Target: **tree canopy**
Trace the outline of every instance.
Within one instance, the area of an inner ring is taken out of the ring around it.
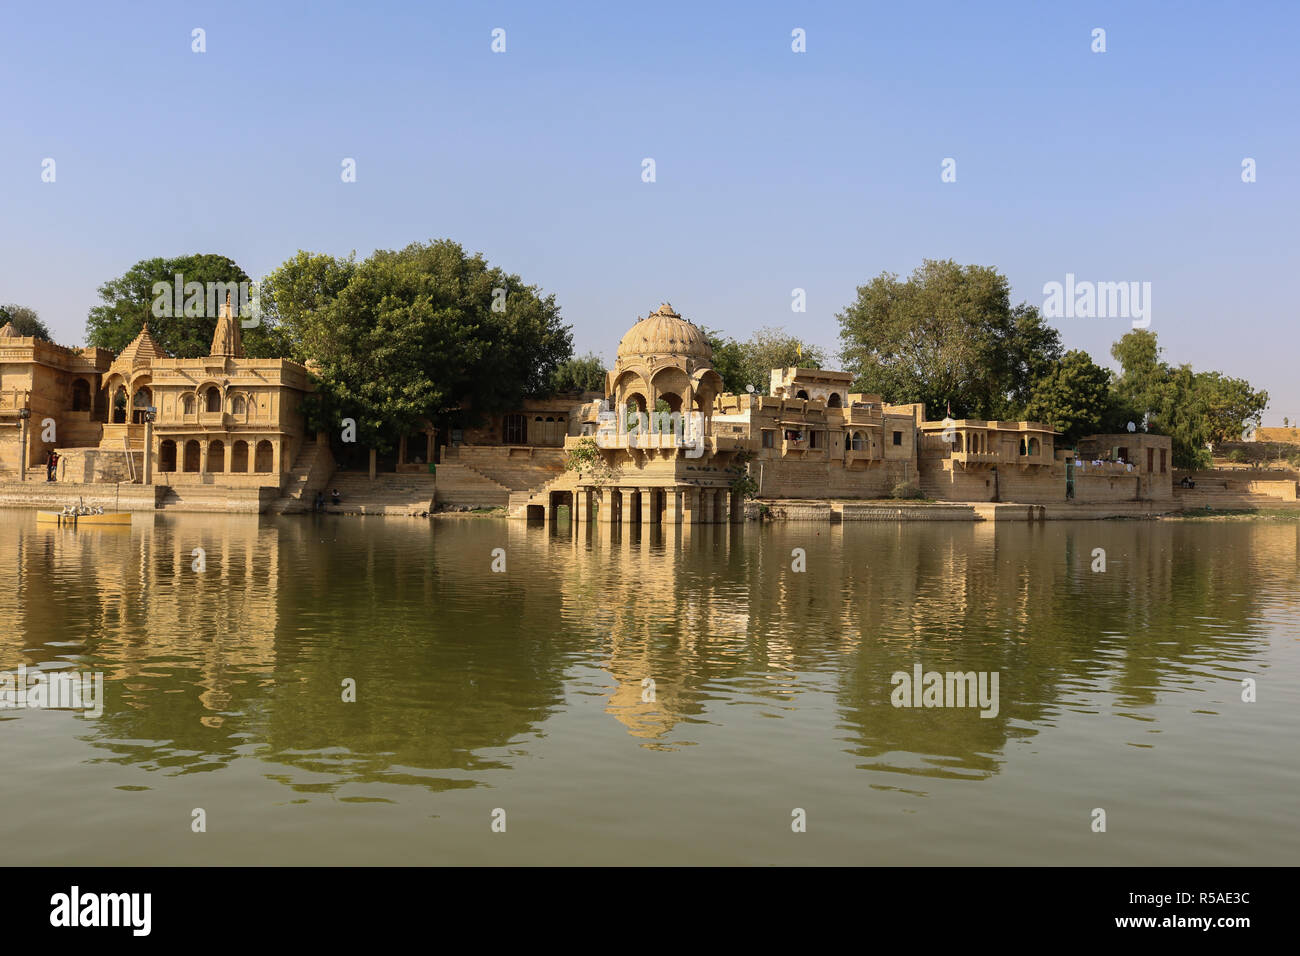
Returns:
[[[1112,391],[1110,371],[1095,364],[1086,351],[1072,349],[1034,382],[1024,409],[1024,418],[1046,424],[1062,433],[1065,444],[1073,444],[1087,434],[1114,431],[1124,426],[1123,414]]]
[[[602,359],[593,353],[589,353],[583,356],[571,358],[559,364],[551,376],[550,389],[556,393],[594,392],[604,392],[606,377],[606,370]]]
[[[1027,304],[1011,307],[1009,280],[990,267],[959,265],[951,260],[927,260],[904,281],[886,271],[857,289],[857,299],[838,315],[845,367],[855,375],[854,389],[881,394],[894,403],[924,402],[928,410],[952,408],[954,416],[988,419],[1006,418],[1026,402],[1036,381],[1049,372],[1061,358],[1060,333],[1044,323],[1037,309]]]
[[[1238,439],[1250,424],[1258,427],[1268,403],[1268,392],[1253,390],[1246,381],[1213,372],[1195,372],[1189,364],[1171,366],[1162,360],[1156,334],[1147,329],[1136,329],[1126,334],[1112,346],[1112,356],[1120,363],[1122,371],[1116,382],[1116,393],[1120,400],[1146,421],[1150,431],[1171,436],[1174,461],[1178,467],[1203,467],[1211,461],[1209,447],[1230,439]]]
[[[207,283],[234,284],[249,282],[249,277],[239,265],[225,256],[213,254],[198,254],[169,258],[152,258],[137,262],[123,275],[100,286],[98,293],[102,303],[89,309],[86,327],[87,344],[119,352],[134,339],[146,322],[155,341],[165,352],[183,359],[208,355],[217,321],[219,301],[210,309],[206,294]],[[250,357],[279,357],[285,346],[273,324],[268,324],[264,317],[260,325],[241,329],[242,346]],[[174,290],[178,275],[184,283],[198,282],[206,289],[199,308],[186,308],[189,293],[184,293],[181,303],[170,296],[169,315],[159,315],[154,306],[159,297],[154,285],[161,283]],[[232,304],[237,304],[237,295],[232,295]]]
[[[789,333],[778,327],[763,327],[754,332],[748,340],[741,342],[725,336],[720,332],[704,328],[704,333],[713,351],[713,367],[722,379],[725,391],[740,394],[745,393],[748,385],[752,385],[759,394],[767,394],[770,384],[771,369],[787,367],[810,368],[824,367],[827,357],[824,350]]]
[[[36,310],[25,306],[11,303],[0,307],[0,326],[12,321],[18,335],[25,337],[34,337],[40,340],[53,341],[51,334],[48,328],[41,320]]]
[[[356,420],[358,442],[388,451],[398,437],[429,421],[450,425],[477,423],[483,414],[515,408],[524,397],[548,393],[557,366],[572,355],[571,334],[554,299],[449,240],[412,244],[399,251],[380,250],[361,262],[300,251],[265,278],[262,291],[263,308],[298,360],[312,362],[320,388],[307,410],[314,426],[334,430],[342,417]]]

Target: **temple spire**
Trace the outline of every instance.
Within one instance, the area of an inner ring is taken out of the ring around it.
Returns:
[[[233,315],[231,304],[230,293],[227,291],[225,304],[221,307],[209,355],[239,358],[246,356],[243,349],[239,323]]]

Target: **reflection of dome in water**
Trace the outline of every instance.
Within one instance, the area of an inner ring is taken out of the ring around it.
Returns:
[[[618,347],[617,354],[619,359],[640,356],[666,356],[671,355],[691,357],[711,365],[712,350],[703,332],[700,328],[674,312],[670,304],[664,303],[654,313],[639,321],[625,334]]]

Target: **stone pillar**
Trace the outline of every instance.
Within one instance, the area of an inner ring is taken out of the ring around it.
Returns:
[[[272,447],[273,451],[273,458],[272,469],[278,483],[282,475],[282,459],[283,439],[273,441]],[[372,469],[374,459],[372,457]]]
[[[19,454],[19,461],[20,481],[25,481],[29,454],[28,447],[28,418],[24,417],[20,419],[21,431]]]
[[[553,513],[554,505],[550,493],[548,492],[543,504],[543,522],[544,526],[551,526],[554,522],[554,517]]]
[[[228,474],[233,473],[234,441],[229,440],[229,435],[223,443],[224,455],[223,465],[224,463],[224,472]],[[148,432],[148,425],[146,429]]]
[[[207,473],[208,469],[208,456],[209,442],[206,440],[200,440],[200,451],[199,474]]]
[[[666,503],[664,518],[665,523],[671,527],[677,526],[681,519],[681,491],[678,487],[666,488]]]
[[[694,486],[687,486],[682,490],[683,502],[683,524],[689,527],[701,523],[700,507],[701,501],[700,489]]]
[[[369,480],[373,482],[376,478],[377,472],[377,450],[372,447],[369,451]]]
[[[589,520],[589,492],[587,488],[579,487],[574,490],[573,495],[572,521],[576,527],[586,524]]]
[[[657,510],[654,506],[655,500],[655,489],[651,488],[641,488],[641,520],[643,527],[648,526],[653,523],[657,523]]]
[[[405,464],[407,460],[408,440],[407,435],[403,434],[399,439],[398,462],[400,464]]]
[[[631,524],[632,518],[632,493],[633,489],[627,488],[619,489],[620,499],[620,521],[625,527]]]
[[[145,421],[145,430],[144,453],[142,484],[147,485],[152,485],[154,452],[153,443],[153,422]]]
[[[731,491],[727,488],[720,488],[715,490],[714,494],[715,500],[715,522],[721,524],[729,523],[730,517],[730,511]]]
[[[731,522],[737,524],[743,523],[745,519],[745,498],[738,492],[733,491],[731,494],[731,503],[730,508]]]
[[[601,488],[599,492],[599,502],[600,506],[598,520],[601,540],[606,543],[612,543],[614,531],[613,511],[614,491],[609,488]]]
[[[426,465],[434,461],[435,453],[435,430],[431,430],[426,433],[426,455],[425,459]]]

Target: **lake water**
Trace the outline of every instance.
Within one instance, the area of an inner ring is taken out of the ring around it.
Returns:
[[[1054,522],[1043,524],[890,523],[715,526],[642,536],[635,527],[610,543],[504,520],[136,515],[131,529],[69,530],[35,523],[33,511],[0,511],[0,667],[102,671],[106,702],[98,718],[64,710],[0,709],[0,863],[9,864],[940,864],[1295,864],[1300,858],[1300,522]],[[969,707],[894,707],[892,674],[922,671],[997,673],[997,715]],[[1256,701],[1243,702],[1243,679],[1256,681]],[[194,809],[204,810],[206,833],[192,832]],[[1092,832],[1096,808],[1106,811],[1106,832]],[[356,702],[343,701],[346,680],[355,681]],[[807,570],[791,570],[801,548]]]

